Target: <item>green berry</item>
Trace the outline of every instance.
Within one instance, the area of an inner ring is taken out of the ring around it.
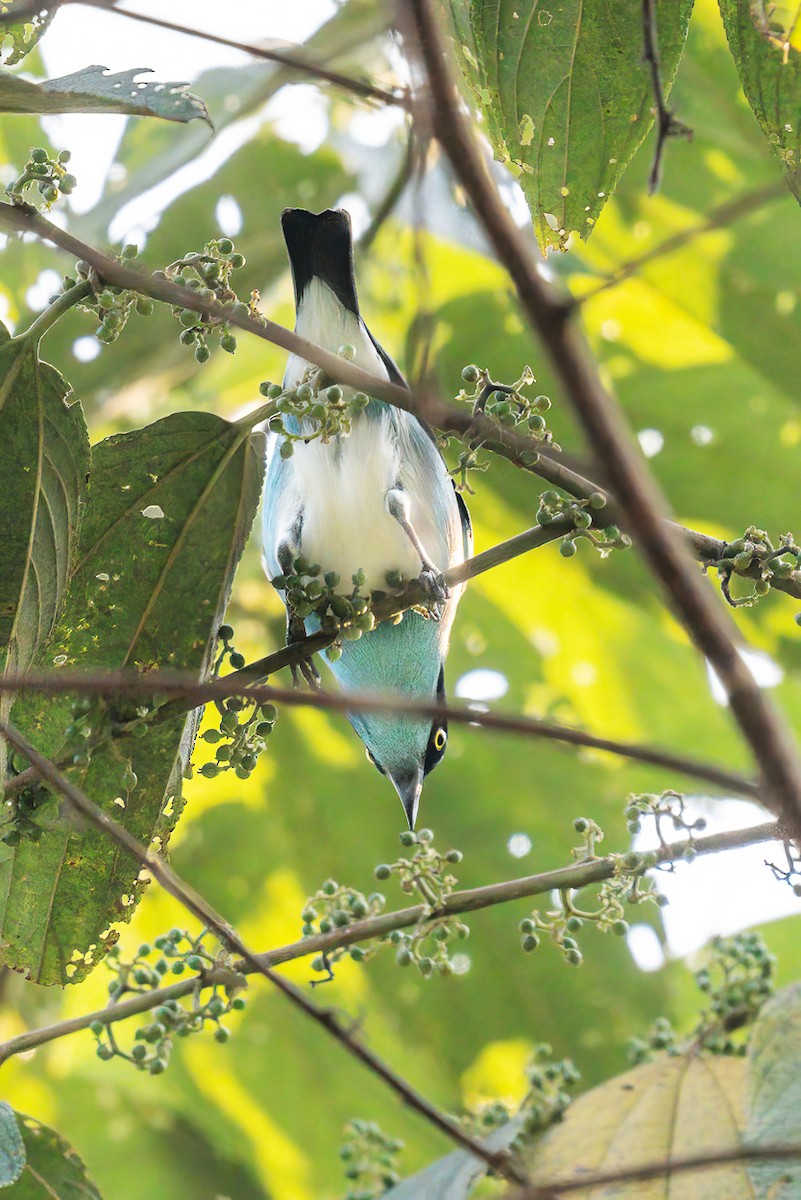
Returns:
[[[575,542],[569,539],[564,539],[560,545],[560,555],[567,558],[574,556],[576,552],[576,547]]]
[[[137,297],[135,305],[137,313],[142,316],[151,316],[155,308],[153,300],[147,296],[141,295]]]
[[[379,865],[375,868],[374,873],[375,877],[380,880],[385,880],[391,877],[391,867],[387,864],[384,863]]]
[[[72,174],[65,174],[59,181],[58,186],[61,192],[65,194],[69,194],[74,190],[77,185],[77,179]]]
[[[281,443],[280,450],[280,455],[282,459],[286,460],[292,457],[294,453],[294,448],[293,444],[290,440],[286,440]]]
[[[245,666],[245,658],[240,652],[233,652],[230,656],[230,660],[231,666],[238,670]]]
[[[232,354],[235,352],[237,344],[236,338],[231,333],[226,333],[221,337],[220,344],[222,349],[226,352]]]
[[[198,324],[200,319],[198,314],[194,310],[188,309],[183,309],[179,314],[179,320],[182,325],[187,328],[192,327]]]
[[[43,163],[48,161],[48,153],[46,149],[39,147],[31,149],[30,156],[31,161],[35,163]]]
[[[245,265],[246,261],[245,257],[241,253],[235,252],[229,256],[229,261],[233,269],[240,269]]]
[[[479,377],[479,370],[477,366],[471,364],[464,367],[461,372],[462,378],[466,383],[476,383]]]
[[[225,237],[220,239],[217,244],[219,252],[224,256],[228,256],[234,251],[234,245],[230,238]]]
[[[205,344],[199,344],[195,350],[195,358],[198,363],[202,364],[208,361],[210,357],[210,352],[209,347]]]

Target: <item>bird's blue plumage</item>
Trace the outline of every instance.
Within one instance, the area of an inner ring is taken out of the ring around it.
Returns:
[[[357,569],[366,572],[367,588],[386,589],[386,571],[398,571],[406,578],[416,577],[425,567],[441,574],[471,553],[470,519],[431,435],[413,415],[374,399],[355,417],[348,437],[295,443],[295,453],[286,460],[277,452],[280,436],[272,435],[264,494],[263,532],[266,567],[272,577],[282,573],[281,546],[340,575],[344,591]],[[355,347],[355,362],[372,373],[403,383],[396,366],[372,337],[360,317],[354,284],[349,220],[343,212],[310,213],[289,209],[282,218],[296,290],[297,332],[334,353],[345,343]],[[329,665],[343,690],[433,700],[444,697],[443,666],[460,589],[454,589],[445,600],[439,621],[408,611],[399,624],[383,623],[356,641],[343,640],[341,658]],[[402,713],[351,714],[349,718],[377,766],[393,780],[411,825],[415,816],[423,778],[444,754],[447,723]],[[309,365],[292,355],[287,366],[284,386],[296,386]],[[319,623],[314,615],[305,622],[310,633]]]

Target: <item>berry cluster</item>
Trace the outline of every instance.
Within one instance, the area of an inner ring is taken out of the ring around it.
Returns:
[[[95,335],[103,344],[110,344],[118,339],[133,312],[146,317],[152,315],[155,305],[150,298],[113,285],[99,285],[96,274],[90,264],[82,260],[75,265],[78,278],[90,280],[94,289],[92,297],[81,302],[80,309],[94,314],[98,322]],[[122,263],[130,263],[139,253],[134,244],[125,244],[117,256]],[[73,286],[77,280],[67,277],[64,281],[65,288]]]
[[[655,1053],[662,1052],[672,1055],[695,1053],[702,1050],[715,1054],[745,1056],[748,1046],[748,1031],[766,1000],[773,994],[775,961],[758,933],[744,932],[730,938],[716,937],[710,944],[707,963],[694,973],[694,982],[707,999],[707,1006],[700,1015],[695,1027],[687,1038],[681,1039],[667,1018],[659,1017],[645,1037],[630,1039],[627,1056],[636,1064],[651,1060]]]
[[[344,1165],[344,1174],[350,1184],[344,1200],[376,1200],[401,1180],[397,1168],[397,1159],[404,1146],[403,1142],[384,1133],[375,1122],[354,1118],[344,1127],[346,1140],[339,1152]]]
[[[575,935],[588,924],[602,932],[624,937],[630,928],[625,918],[625,905],[646,902],[661,904],[662,900],[651,884],[641,878],[644,871],[656,863],[656,855],[630,854],[616,857],[616,874],[598,885],[593,910],[577,906],[575,889],[560,889],[558,906],[544,912],[534,911],[519,923],[522,949],[527,953],[539,948],[542,934],[547,934],[560,951],[568,965],[581,966],[583,956]],[[595,851],[604,834],[596,822],[586,818],[577,818],[572,825],[582,837],[582,842],[570,852],[576,862],[589,862],[597,858]]]
[[[283,435],[280,452],[284,460],[293,456],[296,441],[308,442],[317,439],[325,443],[336,437],[349,435],[354,418],[368,407],[370,400],[366,393],[344,389],[339,385],[326,382],[325,373],[318,367],[309,367],[300,383],[289,389],[278,384],[265,381],[260,384],[260,393],[275,404],[276,416],[272,422],[273,427],[279,429]],[[346,344],[339,348],[338,355],[350,362],[357,353],[352,345]]]
[[[629,796],[625,811],[628,831],[633,835],[640,832],[643,819],[652,818],[661,849],[667,849],[671,842],[665,837],[664,827],[667,823],[674,832],[687,834],[688,844],[684,857],[690,862],[695,858],[694,835],[703,831],[706,827],[706,820],[702,817],[688,822],[685,817],[685,801],[682,795],[672,790],[667,790],[659,794],[639,794]]]
[[[54,156],[44,148],[36,147],[31,150],[29,159],[19,177],[6,187],[6,192],[12,202],[18,204],[31,202],[29,190],[34,184],[40,194],[39,199],[48,210],[62,195],[70,195],[78,184],[76,178],[65,170],[71,156],[69,151],[62,151]]]
[[[342,580],[336,572],[327,572],[321,579],[321,566],[300,556],[293,561],[290,571],[273,578],[271,582],[277,590],[285,592],[287,605],[294,616],[302,620],[314,614],[319,618],[322,633],[337,634],[337,640],[326,651],[329,661],[336,661],[341,655],[341,639],[355,641],[375,627],[375,617],[369,607],[369,599],[361,593],[367,579],[361,570],[352,575],[352,589],[347,595],[337,591]]]
[[[244,780],[250,777],[267,745],[277,719],[277,710],[272,703],[257,704],[244,697],[233,696],[216,704],[218,723],[202,732],[201,739],[206,743],[215,746],[214,760],[204,763],[199,769],[199,774],[206,778],[214,778],[222,772],[233,770],[237,778]],[[218,632],[220,649],[212,672],[216,677],[227,658],[234,671],[245,667],[245,657],[234,649],[233,642],[234,631],[230,625],[222,625]]]
[[[97,1056],[105,1061],[117,1057],[130,1062],[138,1069],[153,1074],[161,1074],[168,1064],[174,1039],[200,1032],[208,1024],[213,1024],[215,1040],[222,1043],[229,1039],[230,1032],[220,1019],[231,1012],[244,1009],[246,1001],[239,993],[247,986],[245,977],[229,968],[224,955],[212,955],[205,946],[206,930],[194,938],[186,931],[175,928],[155,939],[154,945],[142,944],[131,962],[122,962],[118,946],[112,947],[104,961],[115,977],[108,986],[111,1005],[115,1004],[126,994],[145,994],[163,986],[168,973],[179,977],[188,971],[198,973],[197,984],[188,996],[167,998],[152,1011],[153,1020],[135,1030],[133,1047],[128,1051],[120,1047],[111,1024],[98,1019],[89,1026],[97,1041]],[[204,983],[202,974],[214,970],[224,981]],[[155,952],[160,956],[152,961]]]
[[[714,565],[718,571],[722,593],[732,607],[752,606],[768,593],[774,582],[788,580],[801,581],[801,550],[791,533],[782,535],[776,547],[766,532],[751,525],[740,538],[726,544],[722,558],[706,565]],[[731,582],[734,575],[747,576],[754,580],[752,590],[746,595],[736,597],[731,594]],[[801,624],[801,613],[795,619]]]
[[[631,544],[631,539],[614,524],[593,532],[594,513],[604,508],[606,504],[606,497],[600,492],[594,492],[588,498],[582,499],[564,495],[554,489],[549,489],[541,494],[536,519],[538,524],[544,527],[569,522],[572,527],[560,543],[560,553],[565,557],[572,557],[576,552],[578,539],[586,539],[598,550],[602,557],[607,557],[613,549],[627,549]]]
[[[449,867],[462,861],[462,853],[457,850],[439,851],[433,845],[433,832],[428,828],[417,832],[405,831],[399,836],[403,847],[417,847],[409,857],[401,857],[393,864],[379,864],[374,871],[380,881],[396,876],[405,894],[417,894],[423,899],[424,913],[422,920],[409,931],[395,929],[385,939],[396,948],[396,961],[399,966],[415,965],[425,979],[436,973],[445,977],[455,971],[450,951],[452,941],[467,939],[471,930],[455,915],[447,915],[443,909],[457,882]]]
[[[195,292],[199,300],[214,301],[232,305],[232,312],[242,316],[259,317],[256,307],[258,295],[253,292],[249,305],[239,300],[231,284],[232,272],[245,266],[245,257],[236,250],[230,238],[225,237],[208,242],[201,253],[191,252],[168,266],[165,271],[155,273]],[[237,342],[228,322],[215,316],[175,305],[172,310],[182,327],[180,338],[181,344],[194,347],[196,362],[203,364],[210,358],[209,335],[218,336],[220,347],[228,353],[235,353]]]
[[[367,895],[329,879],[321,887],[306,903],[302,912],[303,927],[302,932],[305,938],[344,929],[354,923],[380,914],[385,909],[386,897],[377,891]],[[374,955],[380,944],[376,942],[366,947],[358,945],[337,947],[313,958],[311,966],[314,971],[325,974],[327,980],[333,977],[333,967],[342,957],[349,956],[354,962],[363,962]]]

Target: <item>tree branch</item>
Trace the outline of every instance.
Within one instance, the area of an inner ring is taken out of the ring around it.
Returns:
[[[756,784],[744,776],[720,766],[660,748],[606,738],[540,718],[481,711],[471,708],[370,693],[308,692],[254,683],[257,662],[221,678],[200,683],[187,673],[155,671],[144,674],[136,672],[113,672],[90,674],[61,672],[0,679],[0,693],[26,693],[95,695],[122,698],[174,697],[155,709],[152,717],[161,722],[206,704],[236,696],[258,703],[273,703],[343,712],[400,712],[433,719],[445,717],[453,723],[550,740],[606,752],[699,779],[734,794],[761,799]],[[30,767],[10,780],[5,794],[15,794],[37,777]],[[306,648],[314,639],[293,646]],[[130,732],[123,727],[114,737]],[[131,722],[131,731],[141,723]]]
[[[614,877],[620,858],[610,856],[516,879],[452,893],[434,916],[458,915],[565,889],[575,891]],[[112,1024],[149,1011],[171,999],[179,999],[194,992],[199,979],[210,986],[216,981],[212,971],[131,998],[78,1017],[20,1034],[0,1044],[0,1065],[12,1056],[89,1027],[95,1021]],[[374,940],[398,930],[424,923],[432,914],[421,904],[379,915],[324,934],[317,934],[254,956],[260,962],[269,968],[291,961]],[[659,865],[681,860],[691,847],[697,857],[781,838],[779,823],[772,822],[749,828],[678,841],[654,851]],[[250,961],[244,961],[234,966],[245,974],[254,974]]]
[[[455,173],[470,198],[494,250],[512,278],[525,316],[545,348],[625,515],[625,524],[635,537],[653,574],[661,583],[673,609],[701,653],[711,662],[726,690],[732,712],[762,771],[768,804],[779,815],[794,838],[801,839],[801,763],[788,728],[756,683],[737,650],[738,632],[688,558],[686,547],[665,517],[665,501],[643,462],[615,403],[605,389],[582,340],[568,320],[570,310],[540,274],[529,242],[523,237],[499,198],[462,110],[439,24],[429,0],[403,0],[401,11],[408,15],[429,84],[434,129]]]
[[[658,39],[656,0],[642,0],[643,12],[644,59],[649,68],[654,96],[657,131],[657,139],[652,166],[649,178],[649,194],[655,193],[661,182],[663,156],[667,139],[673,136],[692,137],[692,130],[683,123],[675,118],[673,111],[666,106],[661,72]]]
[[[48,784],[65,799],[70,808],[99,830],[153,876],[163,888],[206,927],[211,929],[228,950],[240,956],[243,968],[262,975],[287,997],[293,1005],[330,1034],[346,1051],[386,1084],[406,1104],[423,1117],[455,1144],[473,1154],[510,1182],[526,1186],[528,1181],[512,1163],[508,1154],[489,1151],[452,1121],[383,1061],[348,1029],[334,1010],[320,1008],[309,1000],[302,991],[249,950],[229,923],[222,917],[164,861],[145,848],[123,827],[106,814],[15,729],[5,723],[0,723],[0,735],[17,751],[26,757]]]
[[[195,292],[164,278],[144,273],[101,252],[27,208],[0,202],[0,229],[32,233],[91,265],[103,281],[143,294],[168,305],[184,307],[227,321],[322,368],[330,379],[383,400],[409,412],[446,433],[466,438],[577,498],[586,499],[594,493],[607,494],[607,506],[593,517],[595,524],[627,524],[624,513],[605,488],[565,466],[551,447],[547,453],[537,448],[535,440],[501,428],[484,415],[449,405],[430,395],[422,396],[368,373],[342,357],[324,349],[269,319],[243,316],[214,300],[200,300]],[[675,529],[685,538],[689,547],[706,564],[713,564],[725,556],[726,542],[675,525]],[[784,579],[775,581],[772,586],[801,600],[801,570]],[[559,300],[553,307],[566,317],[572,305]],[[744,574],[756,578],[754,567]]]

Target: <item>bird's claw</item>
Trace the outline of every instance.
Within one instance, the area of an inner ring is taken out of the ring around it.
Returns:
[[[441,618],[445,604],[450,593],[444,575],[432,567],[425,566],[418,577],[418,581],[424,590],[428,609],[433,619],[437,620]]]
[[[312,690],[321,691],[321,677],[317,669],[312,656],[301,654],[290,665],[294,688],[300,688],[302,680]],[[290,616],[288,620],[287,633],[287,644],[291,645],[305,642],[306,636],[305,624],[300,617]]]

